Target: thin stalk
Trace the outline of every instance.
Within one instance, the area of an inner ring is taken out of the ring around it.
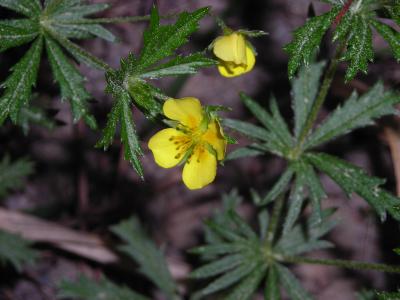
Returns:
[[[278,260],[289,263],[296,263],[296,264],[300,263],[311,264],[326,265],[340,267],[349,269],[364,270],[372,270],[385,272],[390,273],[400,273],[400,266],[394,266],[378,263],[371,263],[359,261],[346,260],[338,259],[317,259],[304,257],[294,256],[281,256],[277,258]]]
[[[285,200],[285,198],[284,194],[281,194],[275,201],[273,208],[271,217],[270,221],[266,235],[266,248],[270,248],[272,245],[276,235],[277,229],[284,204]]]
[[[318,93],[315,101],[312,106],[306,122],[300,134],[298,142],[296,149],[298,155],[302,150],[303,145],[305,141],[313,127],[314,123],[316,120],[319,112],[326,98],[333,79],[336,72],[339,61],[345,48],[347,43],[347,39],[345,39],[337,48],[334,56],[331,60],[327,69],[325,73],[321,87]]]

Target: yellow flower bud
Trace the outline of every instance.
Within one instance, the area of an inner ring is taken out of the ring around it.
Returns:
[[[248,43],[243,35],[236,32],[231,33],[231,34],[218,37],[214,42],[213,51],[215,55],[219,60],[219,64],[218,69],[221,75],[225,77],[235,77],[250,72],[253,68],[255,64],[255,54],[253,49]]]

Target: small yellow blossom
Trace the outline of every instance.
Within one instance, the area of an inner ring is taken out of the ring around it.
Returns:
[[[239,76],[246,73],[251,71],[255,64],[255,54],[253,49],[248,43],[245,38],[243,34],[235,32],[227,35],[218,37],[214,42],[213,51],[215,55],[219,60],[218,70],[222,76],[227,77],[232,77]]]
[[[204,112],[199,100],[192,97],[177,99],[169,99],[164,103],[163,108],[164,115],[170,119],[178,122],[176,127],[162,130],[157,133],[149,140],[148,147],[152,151],[156,163],[163,168],[171,168],[177,165],[181,162],[184,162],[182,177],[184,183],[190,189],[199,189],[209,184],[215,179],[217,166],[217,161],[224,159],[226,147],[227,143],[219,123],[215,118],[209,118]]]

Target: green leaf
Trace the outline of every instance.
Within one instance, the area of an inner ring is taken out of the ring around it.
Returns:
[[[93,129],[97,128],[96,120],[88,113],[87,102],[91,97],[84,87],[84,78],[68,60],[66,56],[63,53],[61,49],[55,42],[48,38],[46,41],[47,51],[54,76],[54,77],[60,86],[62,99],[66,99],[70,102],[73,114],[74,122],[78,122],[83,117],[88,124]]]
[[[371,29],[367,20],[361,16],[355,15],[352,21],[351,28],[351,35],[348,44],[348,48],[342,60],[349,61],[349,65],[346,72],[345,76],[345,80],[348,81],[352,80],[359,71],[367,73],[368,67],[368,62],[372,61],[374,56],[372,45],[372,33]]]
[[[269,132],[269,137],[268,142],[272,144],[276,144],[280,146],[280,152],[286,152],[293,144],[292,137],[289,131],[286,123],[281,115],[275,98],[273,96],[270,101],[270,107],[271,115],[264,109],[255,101],[245,94],[240,92],[241,99],[245,105],[261,123]]]
[[[295,122],[294,129],[294,134],[297,140],[299,138],[300,134],[304,128],[312,107],[316,99],[316,97],[320,83],[320,79],[325,66],[325,62],[320,62],[301,68],[299,72],[298,77],[292,81],[292,107],[295,115],[294,118]]]
[[[9,190],[13,190],[18,189],[23,187],[25,178],[33,173],[34,166],[32,162],[26,159],[21,159],[14,161],[16,162],[11,162],[10,157],[6,155],[0,162],[0,197],[4,197]]]
[[[132,117],[132,113],[130,109],[130,99],[128,93],[122,94],[120,99],[121,103],[120,111],[121,133],[121,138],[123,145],[124,149],[124,153],[125,159],[129,161],[132,165],[140,177],[143,179],[144,174],[142,165],[138,157],[143,155],[136,132],[134,123]]]
[[[198,279],[201,278],[206,278],[218,275],[234,268],[244,263],[245,259],[242,254],[232,254],[218,260],[205,265],[197,269],[190,274],[190,277]]]
[[[303,64],[308,64],[311,60],[314,54],[315,49],[319,47],[323,36],[330,26],[340,9],[341,7],[335,6],[332,10],[322,15],[310,19],[301,27],[295,30],[293,34],[293,41],[285,46],[284,50],[289,54],[289,61],[288,68],[289,78],[292,78],[295,74],[298,68]]]
[[[53,13],[54,18],[58,19],[59,20],[72,20],[72,22],[82,18],[96,13],[101,12],[109,8],[110,6],[109,4],[105,3],[100,3],[87,5],[83,5],[79,4],[83,1],[75,1],[76,3],[75,5],[71,5],[70,7],[63,9],[58,10]]]
[[[248,263],[244,263],[234,269],[229,271],[212,282],[203,289],[197,292],[196,291],[196,295],[206,296],[208,295],[224,289],[231,286],[249,274],[257,267],[258,263],[256,262],[250,262]]]
[[[12,69],[12,73],[1,86],[6,89],[3,95],[0,99],[0,123],[2,123],[9,114],[11,118],[16,124],[21,108],[27,104],[30,99],[32,86],[36,83],[37,75],[43,46],[43,42],[41,38],[38,38],[33,44],[29,50],[24,56]]]
[[[305,199],[305,195],[304,191],[306,178],[305,179],[305,174],[304,170],[305,166],[298,164],[298,170],[296,170],[296,178],[292,187],[291,192],[289,198],[290,203],[289,204],[289,208],[283,224],[283,234],[285,234],[290,231],[290,230],[295,223],[299,216]]]
[[[329,141],[341,135],[343,135],[357,128],[373,124],[373,120],[385,115],[396,113],[394,105],[400,102],[400,95],[389,91],[385,93],[382,82],[378,82],[372,89],[360,97],[354,92],[344,105],[337,108],[327,120],[322,123],[317,129],[308,139],[305,144],[305,148],[308,149],[319,145]]]
[[[28,135],[30,128],[31,124],[35,124],[48,129],[50,130],[55,128],[56,126],[55,122],[47,116],[45,111],[41,108],[32,106],[27,106],[29,107],[23,107],[21,110],[18,121],[18,125],[22,128],[25,135]]]
[[[239,148],[231,152],[226,156],[225,160],[234,160],[240,158],[248,157],[252,157],[260,155],[262,155],[266,152],[264,151],[266,150],[258,149],[258,144],[253,144],[246,147]]]
[[[385,221],[387,211],[394,219],[400,220],[400,199],[392,195],[380,187],[385,181],[385,180],[374,177],[368,176],[364,170],[336,157],[327,154],[319,153],[309,153],[306,156],[309,161],[319,169],[324,172],[330,177],[350,196],[352,192],[359,194],[364,199],[374,208],[382,221]]]
[[[40,2],[36,0],[0,0],[0,6],[4,7],[29,17],[34,17],[38,16],[41,12],[41,9]]]
[[[287,168],[285,171],[263,199],[259,205],[266,205],[271,202],[273,201],[281,194],[286,190],[293,176],[293,172],[292,168]]]
[[[245,247],[246,249],[246,245],[239,243],[235,244],[231,243],[220,243],[211,245],[204,246],[200,246],[189,250],[190,253],[195,254],[201,255],[205,254],[214,256],[219,255],[223,255],[236,253],[242,251]]]
[[[280,281],[286,292],[290,297],[293,300],[311,300],[313,299],[305,289],[303,288],[301,284],[293,274],[285,267],[281,265],[277,265],[277,269],[279,276]]]
[[[119,248],[136,261],[139,265],[141,273],[145,275],[171,299],[174,299],[176,294],[177,288],[168,269],[166,262],[163,255],[153,242],[146,234],[136,218],[131,218],[112,227],[111,231],[122,239],[126,244]]]
[[[266,271],[266,265],[259,265],[258,267],[234,288],[232,290],[228,295],[226,295],[224,299],[229,300],[246,300],[250,298],[256,291],[261,282],[265,275]]]
[[[388,43],[392,51],[394,56],[397,61],[400,61],[400,33],[396,31],[391,27],[381,22],[375,21],[373,21],[372,24],[379,33]]]
[[[37,257],[37,253],[31,249],[29,242],[19,237],[19,236],[0,231],[0,263],[8,262],[12,264],[20,272],[24,264],[33,264]]]
[[[94,280],[84,276],[80,276],[77,282],[73,282],[65,280],[61,281],[58,287],[59,291],[58,298],[69,298],[87,300],[100,300],[98,299],[107,300],[145,300],[150,299],[135,292],[131,290],[126,287],[122,287],[115,284],[106,278],[102,276],[99,280]]]
[[[149,71],[146,71],[139,76],[144,79],[146,78],[155,79],[167,76],[175,76],[189,74],[195,74],[200,68],[214,65],[218,63],[215,60],[205,57],[203,53],[196,53],[186,56],[177,56],[166,63],[162,64],[150,69]]]
[[[107,122],[106,126],[103,130],[102,134],[102,138],[97,142],[96,147],[98,148],[102,148],[105,150],[107,150],[109,146],[113,143],[113,141],[118,123],[119,121],[122,103],[122,101],[115,101],[112,108],[110,112],[107,116]],[[118,96],[121,97],[123,96]]]
[[[152,86],[146,83],[138,82],[134,84],[129,84],[128,90],[129,94],[136,105],[146,117],[152,120],[156,119],[158,116],[162,115],[162,106],[160,102],[154,97],[153,92]]]
[[[79,61],[91,67],[101,70],[106,71],[110,71],[111,69],[107,64],[100,59],[94,56],[79,46],[69,40],[55,31],[51,29],[46,27],[46,32],[55,40],[60,44],[73,56]]]
[[[171,25],[160,26],[159,21],[160,18],[157,9],[153,6],[151,13],[150,25],[144,34],[144,45],[141,52],[138,64],[140,69],[142,70],[167,57],[171,56],[175,50],[184,44],[188,41],[188,36],[197,30],[199,21],[210,11],[208,7],[201,8],[191,13],[184,12],[180,14],[175,24]]]
[[[338,40],[341,41],[346,42],[347,36],[348,38],[349,33],[352,29],[352,25],[354,17],[354,14],[350,13],[346,13],[341,19],[334,32],[332,40],[333,42]]]
[[[19,46],[28,43],[34,39],[38,35],[39,31],[38,27],[35,22],[25,19],[15,19],[17,20],[5,21],[0,22],[0,38],[1,42],[0,47],[0,53],[10,48]]]
[[[319,239],[324,235],[330,231],[338,222],[329,218],[333,212],[332,210],[323,210],[320,217],[314,214],[304,223],[302,222],[297,223],[291,230],[281,236],[275,247],[275,252],[286,255],[297,255],[319,249],[331,248],[333,245],[329,242]]]
[[[318,223],[322,221],[321,200],[325,199],[327,196],[321,183],[319,178],[316,173],[314,169],[311,165],[307,164],[304,169],[304,173],[305,181],[309,191],[309,197],[310,195],[313,210],[313,214],[317,220]]]
[[[271,265],[268,270],[268,273],[266,285],[264,293],[264,298],[270,300],[279,300],[281,299],[280,295],[279,282],[279,276],[276,265]]]
[[[223,119],[223,125],[227,127],[231,128],[238,132],[242,133],[250,138],[263,140],[264,141],[268,141],[268,138],[270,135],[268,131],[262,128],[243,121],[234,120],[232,119],[227,118]]]

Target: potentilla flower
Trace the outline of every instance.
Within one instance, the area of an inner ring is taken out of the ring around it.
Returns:
[[[169,99],[164,103],[163,108],[164,115],[170,119],[177,122],[175,127],[162,130],[157,133],[149,140],[148,147],[152,151],[156,163],[163,168],[172,168],[180,163],[184,163],[182,178],[186,186],[190,189],[199,189],[211,183],[215,179],[217,167],[217,162],[224,159],[226,147],[227,143],[218,120],[205,112],[198,99],[191,97],[177,99]]]
[[[253,68],[255,64],[255,53],[252,47],[246,40],[243,34],[236,32],[234,32],[229,34],[218,37],[214,42],[213,47],[213,51],[215,55],[219,60],[218,69],[221,75],[225,77],[232,77],[239,76],[246,73],[250,72]]]

